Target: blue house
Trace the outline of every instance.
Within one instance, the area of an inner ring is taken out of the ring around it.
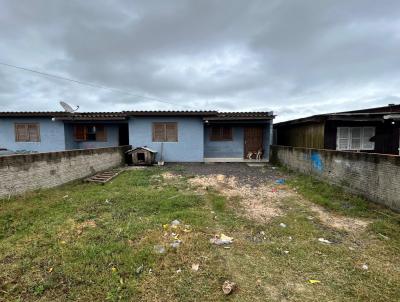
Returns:
[[[157,159],[169,162],[233,162],[257,160],[267,161],[269,157],[269,147],[272,141],[272,122],[274,117],[272,112],[229,112],[205,111],[124,111],[122,112],[95,112],[77,113],[55,112],[0,112],[0,149],[6,149],[18,152],[45,152],[118,146],[127,144],[137,147],[146,146],[157,151]]]

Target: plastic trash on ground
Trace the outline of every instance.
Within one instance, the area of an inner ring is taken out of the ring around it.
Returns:
[[[164,246],[160,245],[155,245],[154,248],[153,248],[156,253],[160,254],[164,254],[166,251]]]
[[[277,179],[276,182],[278,184],[285,184],[285,179]]]
[[[329,244],[333,243],[332,242],[326,239],[322,238],[318,238],[318,241],[322,243]]]
[[[236,283],[235,283],[231,281],[227,280],[223,283],[222,288],[222,290],[225,295],[229,295],[230,294],[234,291],[236,287]]]
[[[197,263],[193,264],[192,264],[191,268],[193,272],[194,270],[196,273],[199,269],[199,264]]]
[[[231,244],[233,242],[233,238],[225,235],[226,234],[221,234],[219,235],[215,235],[214,238],[212,238],[210,239],[210,243],[214,244],[219,245]]]

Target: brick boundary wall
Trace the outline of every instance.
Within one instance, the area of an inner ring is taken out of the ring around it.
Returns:
[[[385,205],[397,211],[400,211],[400,156],[371,153],[339,151],[333,150],[317,149],[293,147],[273,145],[271,148],[271,162],[282,164],[290,169],[306,174],[310,174],[328,182],[342,187],[348,191],[362,196],[371,201]]]
[[[0,156],[0,198],[23,193],[41,188],[51,188],[74,180],[83,178],[104,170],[122,165],[125,161],[124,151],[128,150],[130,146],[122,146],[120,147],[113,147],[55,152],[18,155]]]

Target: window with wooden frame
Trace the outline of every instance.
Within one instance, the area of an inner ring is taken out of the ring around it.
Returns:
[[[177,142],[178,140],[178,136],[177,123],[175,122],[156,122],[158,123],[153,123],[152,136],[152,141],[155,142]]]
[[[210,140],[213,141],[228,141],[232,140],[232,127],[226,126],[212,126],[210,132]]]
[[[18,142],[40,142],[40,127],[39,123],[15,123],[15,141]]]
[[[107,134],[104,125],[75,125],[74,128],[74,137],[76,141],[107,141]]]

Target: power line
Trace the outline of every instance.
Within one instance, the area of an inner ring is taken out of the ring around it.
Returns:
[[[143,98],[163,103],[171,105],[178,106],[189,107],[187,106],[178,104],[151,97],[136,94],[129,91],[119,89],[96,84],[73,79],[57,75],[35,70],[28,68],[0,62],[0,66],[1,65],[21,70],[30,72],[44,76],[57,79],[71,82],[82,85],[88,86],[93,88],[97,88],[111,91],[130,95],[139,98]]]

